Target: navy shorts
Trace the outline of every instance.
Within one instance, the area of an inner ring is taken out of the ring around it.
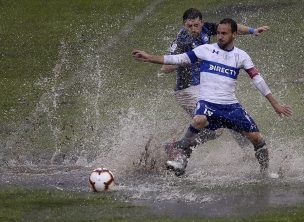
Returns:
[[[198,103],[195,111],[195,115],[206,115],[209,124],[206,128],[211,130],[215,130],[219,128],[227,128],[235,130],[239,132],[245,131],[246,132],[260,132],[256,124],[253,119],[244,109],[239,103],[225,105],[223,104],[216,104],[212,103],[202,100],[201,99]]]

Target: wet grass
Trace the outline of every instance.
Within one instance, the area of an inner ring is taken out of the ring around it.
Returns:
[[[65,191],[10,187],[1,187],[0,196],[0,221],[156,221],[183,221],[187,221],[232,222],[261,221],[280,222],[287,221],[291,222],[296,221],[303,221],[304,217],[304,206],[279,208],[272,208],[260,214],[239,218],[209,218],[199,217],[201,218],[192,217],[181,219],[173,219],[172,215],[155,216],[150,213],[148,208],[141,206],[115,200],[115,194],[111,192],[105,193],[64,192]]]
[[[141,207],[114,200],[113,194],[111,192],[105,193],[88,193],[66,192],[53,190],[49,190],[26,188],[14,188],[2,187],[0,194],[0,221],[90,221],[94,220],[99,221],[123,218],[129,215],[140,215]]]
[[[92,0],[88,1],[45,1],[27,0],[22,2],[16,1],[1,1],[0,32],[0,54],[1,58],[0,63],[1,70],[0,93],[0,110],[3,114],[0,118],[1,124],[16,122],[24,119],[35,106],[43,92],[48,91],[54,84],[50,81],[43,85],[43,80],[47,81],[53,78],[53,69],[60,59],[59,54],[61,43],[64,42],[69,53],[65,59],[69,60],[70,66],[65,69],[60,78],[71,78],[72,73],[79,68],[76,64],[82,61],[81,54],[82,50],[86,50],[94,45],[95,38],[101,38],[106,39],[113,35],[131,18],[142,10],[148,2],[140,1],[129,1],[124,3],[122,10],[114,6],[119,5],[120,1],[96,1]]]

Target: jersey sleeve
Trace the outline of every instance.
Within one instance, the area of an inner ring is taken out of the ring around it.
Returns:
[[[257,89],[261,92],[261,94],[265,96],[271,93],[271,92],[268,86],[265,81],[262,77],[257,69],[255,68],[253,63],[250,57],[247,53],[244,52],[244,54],[243,67],[250,77],[252,79],[253,83]]]
[[[249,55],[245,52],[244,51],[242,63],[243,68],[247,73],[250,77],[252,80],[255,76],[259,75],[259,72],[255,67]]]
[[[209,49],[207,49],[209,45],[207,44],[203,45],[201,45],[193,49],[192,51],[195,55],[196,59],[197,57],[196,61],[202,60],[206,59],[206,54],[208,50]],[[188,55],[190,59],[191,59],[189,55]]]
[[[164,55],[164,64],[173,65],[181,65],[188,64],[192,63],[192,61],[188,54],[186,53],[181,53],[183,54],[171,55]]]
[[[208,44],[204,44],[206,45],[201,45],[188,52],[176,55],[165,55],[164,58],[164,63],[167,64],[171,64],[180,65],[185,64],[196,63],[197,61],[204,60],[206,57],[206,55]]]
[[[206,45],[201,45],[197,47],[192,50],[185,53],[188,57],[192,64],[197,62],[198,61],[204,60],[206,52]]]

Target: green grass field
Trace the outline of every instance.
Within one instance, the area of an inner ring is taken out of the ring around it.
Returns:
[[[152,215],[148,208],[141,206],[115,200],[115,196],[111,193],[89,193],[69,192],[28,188],[14,188],[2,187],[0,194],[0,221],[152,221],[175,221],[186,222],[190,221],[215,222],[251,222],[255,221],[284,222],[302,221],[304,217],[304,206],[280,208],[275,208],[257,215],[252,215],[247,217],[233,218],[202,218],[192,217],[180,219],[172,219],[169,215],[158,216]]]
[[[272,29],[260,37],[242,36],[236,41],[236,45],[248,52],[279,100],[292,106],[294,113],[292,118],[282,120],[274,113],[269,104],[255,91],[245,75],[241,77],[238,87],[240,100],[256,120],[266,137],[284,142],[303,141],[304,80],[303,75],[304,1],[272,0],[213,1],[137,0],[122,1],[116,0],[23,0],[0,0],[0,113],[0,173],[11,164],[56,164],[53,155],[58,149],[70,165],[83,149],[88,152],[90,158],[117,143],[111,136],[123,125],[120,118],[132,108],[147,113],[146,121],[151,122],[149,126],[153,131],[155,125],[168,125],[169,130],[188,124],[188,119],[175,102],[172,93],[174,85],[174,75],[157,77],[160,66],[134,61],[131,56],[132,49],[139,48],[152,53],[163,54],[181,26],[182,14],[188,7],[196,7],[202,10],[206,21],[216,22],[225,17],[233,17],[240,23],[255,27],[268,24]],[[304,221],[304,206],[294,206],[276,209],[272,209],[268,212],[243,218],[196,218],[176,220],[165,217],[157,218],[149,213],[149,209],[118,201],[110,195],[98,195],[87,193],[63,192],[30,188],[4,188],[0,191],[0,221],[173,221]],[[298,153],[303,153],[303,148],[300,143],[296,145]],[[180,123],[170,126],[173,119],[179,119]],[[152,112],[146,101],[152,101]]]

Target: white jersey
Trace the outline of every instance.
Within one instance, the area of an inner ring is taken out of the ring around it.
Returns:
[[[251,70],[254,66],[251,59],[247,53],[240,49],[235,47],[230,51],[222,50],[216,42],[215,44],[211,44],[199,46],[192,51],[187,53],[188,57],[190,58],[191,62],[197,61],[197,59],[201,60],[200,71],[200,92],[199,99],[218,104],[229,104],[238,103],[238,101],[235,94],[236,82],[240,69]]]
[[[249,75],[257,89],[265,96],[271,92],[264,80],[259,74],[258,70],[254,66],[250,57],[246,52],[236,47],[229,51],[226,51],[220,48],[217,43],[213,44],[209,44],[201,45],[189,52],[177,55],[170,55],[164,56],[164,64],[178,64],[195,63],[196,61],[200,61],[200,69],[199,100],[205,100],[205,101],[217,104],[231,104],[238,103],[235,93],[236,83],[237,78],[241,69],[244,69]]]

